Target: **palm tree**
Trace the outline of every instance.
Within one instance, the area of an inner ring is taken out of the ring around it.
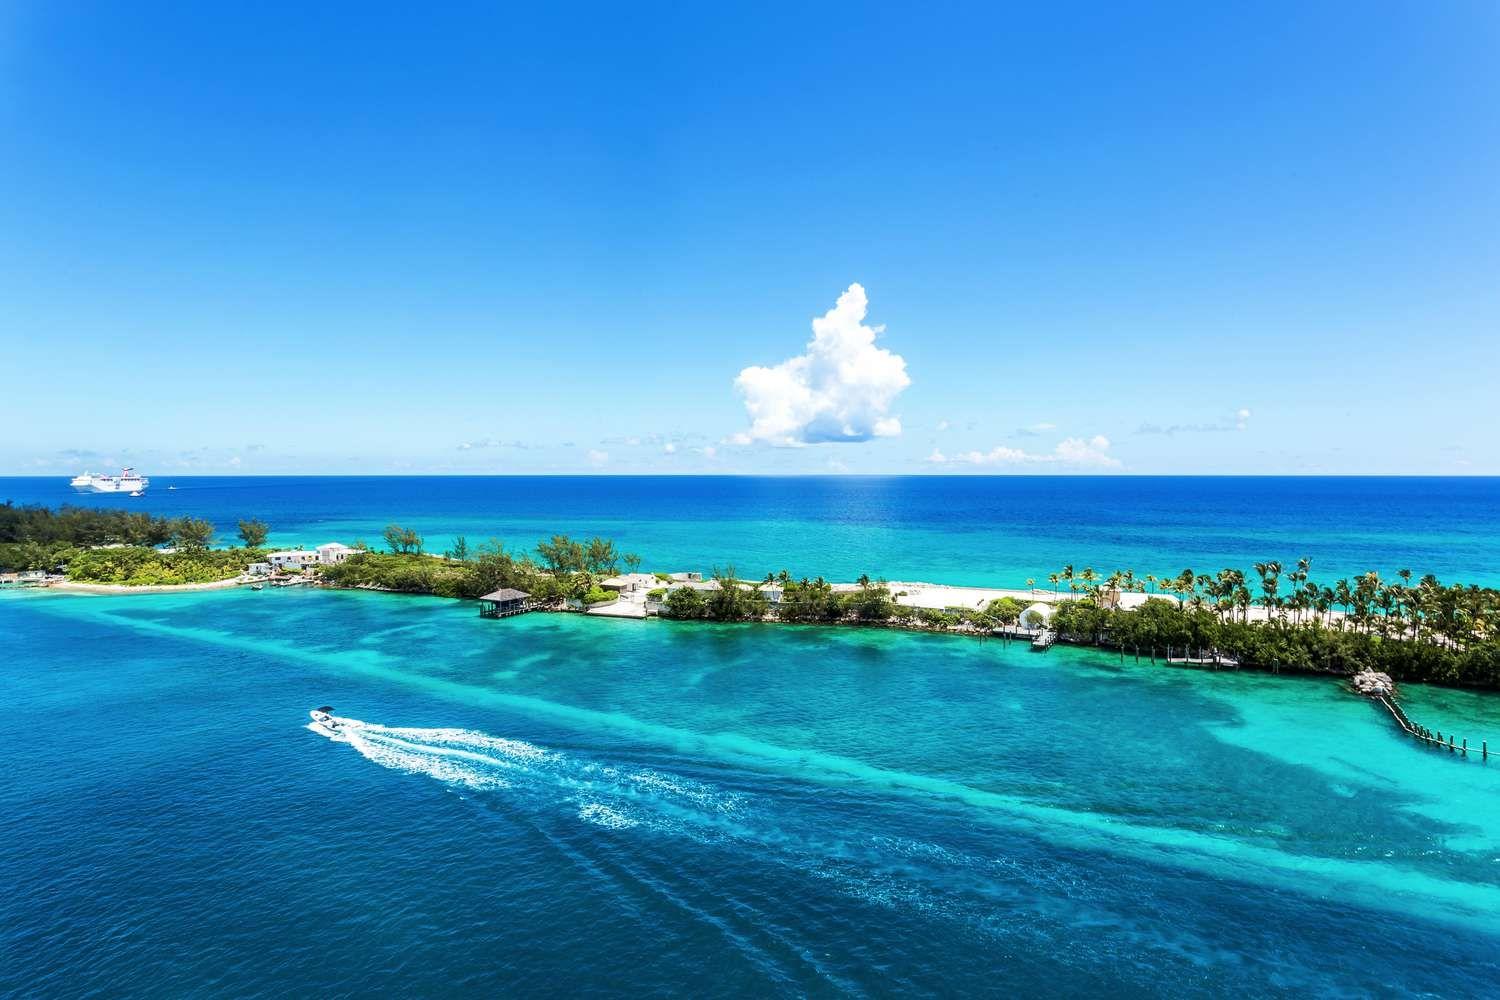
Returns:
[[[1054,598],[1058,597],[1058,587],[1060,579],[1060,573],[1050,573],[1048,579],[1054,587]]]

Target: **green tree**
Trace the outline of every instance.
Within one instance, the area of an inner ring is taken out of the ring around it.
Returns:
[[[424,542],[422,536],[414,530],[404,528],[396,524],[389,524],[383,533],[388,548],[392,554],[421,554]]]
[[[238,533],[244,544],[244,548],[260,548],[264,546],[268,536],[269,528],[266,523],[258,519],[238,521]]]
[[[189,517],[182,517],[175,521],[173,539],[176,547],[191,551],[199,551],[207,548],[213,537],[215,529],[212,523],[206,520]]]

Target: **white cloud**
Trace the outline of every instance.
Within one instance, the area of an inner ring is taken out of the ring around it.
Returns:
[[[457,450],[464,451],[493,448],[507,448],[526,449],[528,445],[520,441],[508,441],[485,438],[477,440],[462,442],[457,446]]]
[[[675,454],[677,450],[677,446],[675,442],[668,441],[662,447],[663,453],[670,455]]]
[[[933,464],[1010,465],[1048,464],[1074,468],[1116,468],[1122,465],[1121,461],[1108,453],[1112,443],[1103,434],[1089,438],[1071,437],[1060,441],[1050,453],[1036,453],[999,445],[987,452],[971,451],[948,456],[936,449],[926,460]]]
[[[596,467],[601,466],[608,462],[610,456],[607,452],[600,450],[588,450],[586,457],[590,464]]]
[[[940,420],[936,426],[936,431],[941,432],[948,430],[950,426],[950,422],[945,419],[944,420]]]
[[[716,446],[708,445],[693,449],[697,453],[705,458],[712,459],[716,458],[717,454]]]
[[[1162,425],[1151,423],[1144,423],[1136,430],[1137,434],[1174,436],[1181,433],[1221,433],[1247,430],[1251,413],[1250,409],[1243,407],[1213,423],[1197,423]]]
[[[868,303],[864,288],[855,282],[839,298],[834,308],[812,322],[813,336],[805,352],[771,367],[753,366],[743,369],[735,381],[752,423],[749,429],[731,438],[737,445],[758,442],[784,446],[831,442],[855,442],[901,434],[900,420],[889,413],[893,401],[910,383],[904,358],[874,344],[883,327],[865,326]]]

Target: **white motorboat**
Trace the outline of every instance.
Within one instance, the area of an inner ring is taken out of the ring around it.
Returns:
[[[311,723],[309,727],[315,731],[330,738],[342,738],[342,729],[340,721],[330,714],[333,710],[331,706],[324,706],[310,711]]]

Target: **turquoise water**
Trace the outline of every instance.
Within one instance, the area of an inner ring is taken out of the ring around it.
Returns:
[[[849,581],[864,573],[889,579],[1021,587],[1029,577],[1042,582],[1065,564],[1174,576],[1184,569],[1249,568],[1258,561],[1312,558],[1314,577],[1325,581],[1374,569],[1389,577],[1402,567],[1465,583],[1500,584],[1500,478],[1130,477],[225,477],[179,478],[155,475],[145,497],[77,497],[62,478],[0,479],[0,498],[54,505],[67,502],[209,518],[232,543],[239,518],[261,517],[271,525],[275,545],[365,540],[379,546],[384,526],[395,521],[424,533],[430,549],[441,551],[460,533],[474,543],[495,536],[519,551],[556,532],[609,537],[644,557],[646,568],[703,570],[731,564],[751,578],[779,570]]]
[[[1415,749],[1369,706],[1323,680],[1172,670],[1061,646],[1042,656],[1000,642],[877,631],[605,621],[553,615],[484,622],[462,603],[374,594],[273,591],[125,597],[0,593],[10,766],[0,777],[0,995],[286,995],[335,982],[335,993],[575,995],[583,989],[643,994],[1226,993],[1497,995],[1500,962],[1500,766]],[[1500,745],[1500,698],[1411,687],[1406,702],[1423,723]],[[332,742],[305,729],[306,709],[327,702],[351,722],[348,742]]]

